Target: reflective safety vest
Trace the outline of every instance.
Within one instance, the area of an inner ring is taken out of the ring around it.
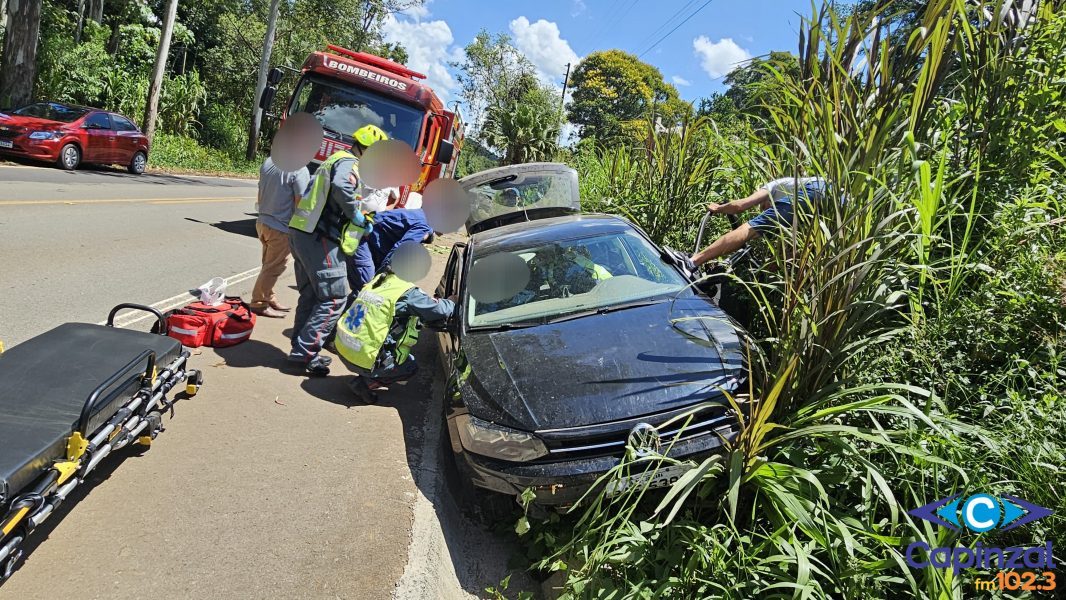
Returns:
[[[343,150],[334,153],[321,164],[315,174],[311,187],[300,199],[289,222],[289,227],[307,233],[313,233],[317,227],[324,208],[328,201],[328,197],[331,187],[331,178],[333,166],[339,161],[345,159],[358,160],[353,153]]]
[[[596,281],[602,281],[614,277],[607,269],[587,258],[579,254],[572,254],[567,257],[572,260],[574,264],[583,269]],[[547,279],[549,283],[555,283],[555,279],[554,268],[549,268],[547,274]]]
[[[373,369],[394,320],[396,303],[404,294],[415,286],[394,274],[383,273],[374,277],[360,292],[352,305],[342,316],[337,324],[335,344],[338,353],[348,361],[364,369]],[[395,364],[400,365],[408,359],[418,336],[418,317],[412,316],[407,319],[397,344]]]

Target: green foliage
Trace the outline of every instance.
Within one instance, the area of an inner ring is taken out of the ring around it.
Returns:
[[[681,122],[689,113],[689,106],[681,100],[675,87],[665,82],[661,73],[658,69],[621,50],[609,50],[590,53],[580,62],[569,77],[573,92],[572,100],[568,107],[568,117],[570,122],[580,125],[582,137],[590,137],[604,142],[622,137],[628,125],[630,132],[641,132],[647,126],[640,121],[650,117],[652,123],[658,117],[665,126],[671,126]]]
[[[191,138],[163,133],[158,133],[154,141],[149,159],[150,166],[156,168],[192,171],[219,174],[257,174],[260,165],[259,161],[244,161],[214,149],[203,146]]]
[[[774,94],[751,100],[764,117],[724,134],[700,118],[680,133],[651,134],[649,147],[600,149],[580,145],[575,154],[585,204],[628,215],[662,241],[688,242],[703,199],[746,195],[754,186],[745,177],[817,174],[832,182],[825,202],[787,231],[757,240],[764,268],[732,275],[759,308],[750,332],[749,385],[728,399],[742,425],[723,453],[702,460],[663,495],[634,485],[613,498],[602,492],[589,496],[574,515],[534,523],[525,537],[540,569],[567,573],[567,597],[876,598],[960,598],[973,590],[974,571],[913,570],[903,562],[903,547],[919,538],[936,545],[974,544],[978,535],[951,533],[907,516],[906,510],[952,494],[982,491],[1014,495],[1050,508],[1057,514],[1027,527],[980,536],[985,545],[1066,544],[1062,476],[1066,466],[1063,383],[1066,378],[1066,254],[1062,176],[1066,124],[1056,125],[1066,105],[1061,93],[1066,16],[1061,7],[1042,3],[1036,24],[1021,32],[994,19],[996,6],[929,0],[905,32],[878,27],[877,11],[854,11],[845,19],[826,6],[801,28],[797,73],[769,69]],[[604,478],[607,482],[674,459],[630,455]]]
[[[188,135],[199,122],[196,119],[199,114],[201,106],[207,96],[207,91],[201,82],[196,71],[189,71],[183,75],[168,78],[163,85],[160,103],[160,111],[162,126],[165,131],[181,135]]]

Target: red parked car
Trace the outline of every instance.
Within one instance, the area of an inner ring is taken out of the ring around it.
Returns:
[[[122,115],[94,108],[50,102],[32,104],[8,113],[0,112],[0,155],[9,155],[54,162],[66,171],[75,169],[82,163],[125,165],[131,174],[141,174],[145,170],[149,149],[149,141],[130,120]]]

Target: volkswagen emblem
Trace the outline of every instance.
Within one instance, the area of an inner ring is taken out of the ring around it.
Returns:
[[[628,436],[628,445],[632,447],[638,455],[643,455],[659,453],[661,447],[661,443],[659,433],[655,427],[645,422],[640,422],[632,428]]]

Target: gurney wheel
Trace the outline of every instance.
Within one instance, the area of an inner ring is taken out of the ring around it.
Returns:
[[[190,370],[187,378],[186,393],[189,397],[196,395],[203,381],[203,373],[198,370]]]
[[[0,583],[1,583],[11,577],[15,570],[17,563],[23,555],[23,550],[20,548],[16,548],[4,563],[0,565]]]

